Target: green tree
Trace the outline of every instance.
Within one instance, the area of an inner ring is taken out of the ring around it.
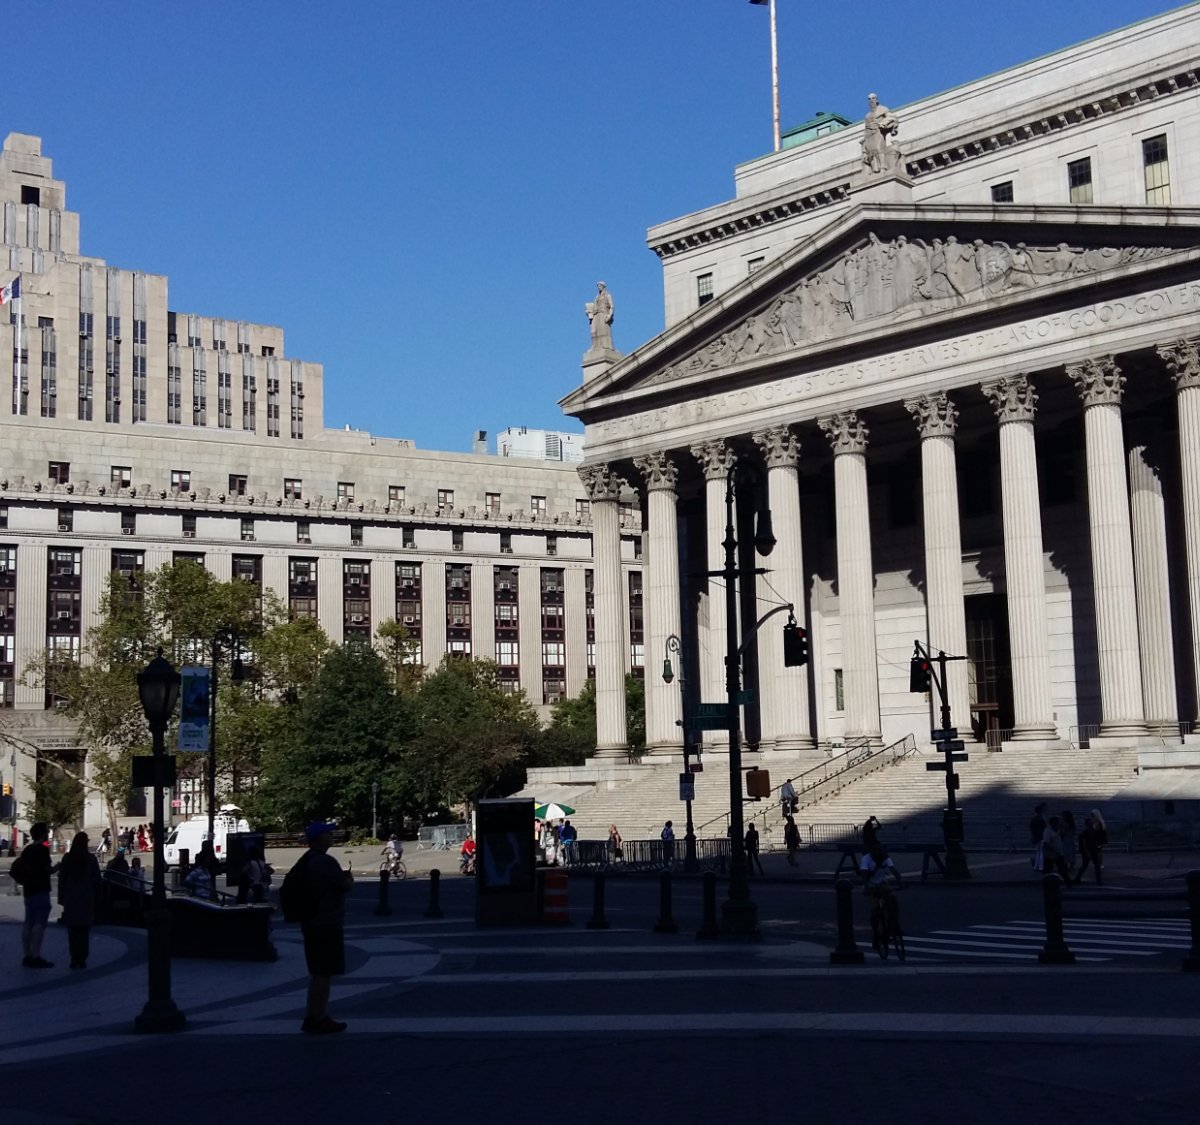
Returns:
[[[72,769],[52,755],[43,752],[39,760],[38,777],[25,776],[26,789],[34,795],[27,814],[31,820],[47,822],[53,829],[78,827],[82,819],[84,808],[84,787],[78,778],[78,769]]]
[[[424,676],[424,666],[415,658],[419,650],[419,643],[412,638],[407,628],[392,618],[387,618],[376,628],[377,649],[391,672],[396,689],[403,692],[417,689]]]
[[[519,787],[526,764],[532,759],[541,732],[536,713],[522,693],[508,694],[501,687],[496,664],[486,660],[464,660],[446,656],[436,672],[426,678],[414,696],[414,716],[417,732],[404,751],[405,799],[414,812],[426,818],[449,808]]]
[[[581,765],[587,757],[594,755],[597,744],[596,697],[594,680],[589,680],[578,696],[560,701],[552,710],[550,724],[542,733],[533,765]],[[643,680],[630,674],[625,678],[625,692],[627,737],[631,756],[639,756],[645,749],[645,689]]]

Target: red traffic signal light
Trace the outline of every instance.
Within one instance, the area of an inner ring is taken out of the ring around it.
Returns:
[[[931,664],[926,658],[918,654],[914,654],[910,661],[910,693],[928,693],[931,689]]]
[[[808,661],[808,647],[806,630],[790,620],[784,627],[783,634],[784,663],[786,667],[796,667],[805,665]]]

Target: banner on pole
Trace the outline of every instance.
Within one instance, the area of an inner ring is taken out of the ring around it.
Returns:
[[[181,752],[205,752],[209,751],[210,717],[210,668],[203,666],[184,666],[181,670],[179,740],[178,747]]]

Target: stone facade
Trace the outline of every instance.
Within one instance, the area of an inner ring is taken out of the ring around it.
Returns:
[[[937,725],[936,701],[907,691],[913,640],[967,659],[950,667],[947,688],[956,726],[993,749],[1118,741],[1181,752],[1196,711],[1200,671],[1200,459],[1196,453],[1197,315],[1200,311],[1200,9],[1190,6],[886,114],[904,123],[876,167],[864,162],[863,128],[847,128],[740,167],[734,201],[653,228],[648,239],[663,261],[668,328],[563,399],[566,412],[586,422],[586,460],[643,487],[647,502],[649,664],[663,658],[656,645],[680,621],[685,652],[709,702],[725,697],[719,665],[727,625],[744,641],[742,733],[761,752],[803,754],[844,742],[889,743]],[[739,544],[750,540],[750,493],[770,501],[778,544],[754,585],[743,581],[734,623],[691,575],[718,567],[725,533],[725,467],[750,466],[734,523]],[[790,602],[809,632],[809,665],[786,669],[771,624],[751,638],[751,616]],[[647,729],[667,732],[679,706],[678,693],[648,692]],[[612,533],[597,540],[597,558],[620,547]]]

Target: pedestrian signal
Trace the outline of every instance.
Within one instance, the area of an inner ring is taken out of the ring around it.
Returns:
[[[917,693],[928,693],[931,689],[931,668],[929,660],[915,653],[910,660],[910,692]]]
[[[3,797],[10,797],[12,794],[12,787],[11,783],[3,783]]]

